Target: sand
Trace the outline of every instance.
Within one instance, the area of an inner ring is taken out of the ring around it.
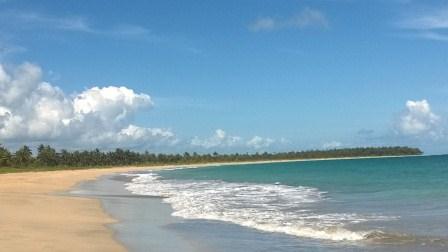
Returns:
[[[113,238],[113,233],[106,225],[115,221],[104,212],[98,200],[60,195],[58,193],[66,191],[81,181],[85,180],[94,179],[98,176],[111,173],[142,169],[137,167],[128,167],[124,168],[74,170],[4,174],[0,175],[0,251],[127,251],[124,247]],[[154,167],[151,169],[158,169],[161,167]]]
[[[97,199],[73,197],[61,193],[67,191],[81,181],[94,179],[102,175],[137,170],[144,170],[170,168],[180,166],[169,166],[137,167],[122,167],[102,169],[68,170],[40,172],[32,172],[5,174],[0,174],[0,251],[126,251],[125,247],[115,240],[112,231],[106,225],[116,222],[102,208],[100,203]],[[216,165],[281,162],[290,162],[295,160],[279,160],[275,161],[268,161],[229,163],[192,165],[192,167],[212,166]]]

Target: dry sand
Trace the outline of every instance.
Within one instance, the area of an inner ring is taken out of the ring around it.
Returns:
[[[60,195],[56,193],[66,191],[81,181],[95,178],[101,175],[117,172],[123,172],[133,170],[142,170],[142,167],[126,167],[124,168],[73,170],[4,174],[0,175],[0,251],[125,251],[126,249],[113,238],[113,232],[105,226],[115,221],[103,211],[98,200]],[[161,167],[152,167],[156,169]]]

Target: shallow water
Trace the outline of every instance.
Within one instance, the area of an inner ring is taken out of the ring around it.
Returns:
[[[126,184],[127,189],[136,195],[148,195],[164,197],[163,201],[173,208],[173,216],[183,220],[168,225],[170,230],[203,244],[209,244],[209,251],[226,251],[220,249],[225,248],[235,251],[292,251],[303,250],[322,251],[345,250],[444,251],[448,250],[448,156],[427,156],[394,158],[318,161],[224,166],[195,169],[183,169],[137,174],[129,176],[132,181]]]
[[[167,204],[163,204],[161,197],[150,197],[130,194],[129,191],[125,190],[124,183],[129,181],[129,177],[117,175],[108,175],[94,181],[88,181],[80,184],[77,188],[70,192],[70,195],[95,198],[100,200],[104,209],[114,218],[119,221],[111,225],[114,231],[116,239],[127,247],[131,251],[154,251],[161,252],[182,251],[189,252],[212,251],[199,244],[194,244],[194,239],[185,239],[181,233],[174,231],[168,227],[182,221],[182,219],[171,216],[172,208]]]

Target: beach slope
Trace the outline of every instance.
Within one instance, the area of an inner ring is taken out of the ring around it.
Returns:
[[[126,249],[113,238],[113,232],[105,226],[115,221],[103,211],[98,200],[92,199],[66,196],[58,193],[66,191],[81,181],[92,179],[105,174],[141,169],[136,167],[127,167],[124,168],[52,171],[46,172],[32,172],[8,174],[0,174],[0,250],[5,251],[125,251]]]

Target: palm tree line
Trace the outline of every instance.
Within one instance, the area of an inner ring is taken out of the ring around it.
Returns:
[[[373,147],[343,148],[327,150],[313,150],[270,153],[266,152],[260,153],[246,153],[220,154],[216,152],[209,154],[202,154],[186,152],[182,154],[165,154],[161,153],[157,154],[148,152],[139,152],[118,148],[113,151],[100,151],[99,149],[79,151],[79,150],[74,151],[62,150],[58,151],[50,146],[42,144],[38,146],[36,155],[34,155],[31,149],[25,145],[13,153],[0,144],[0,167],[13,167],[17,168],[26,167],[91,167],[102,166],[135,165],[170,164],[189,164],[213,162],[231,162],[252,161],[275,160],[309,159],[330,158],[359,157],[382,156],[419,155],[423,152],[417,148],[404,147],[400,146],[390,147]]]

